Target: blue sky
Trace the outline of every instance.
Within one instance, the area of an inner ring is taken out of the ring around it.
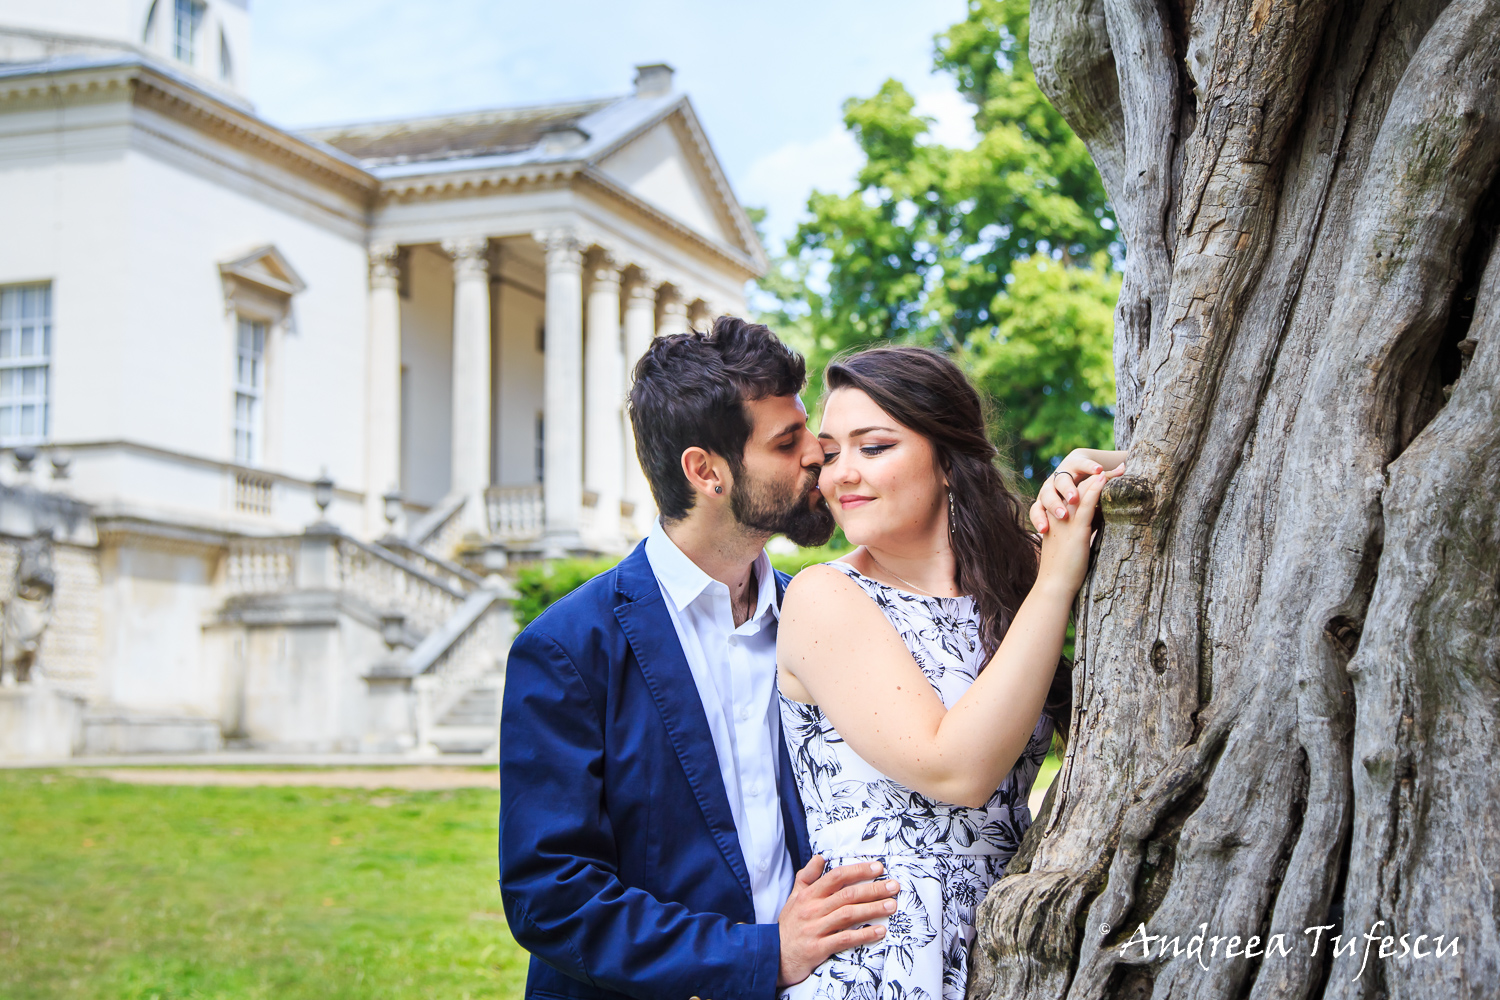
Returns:
[[[931,74],[932,36],[964,16],[964,0],[763,1],[735,4],[697,0],[647,0],[633,3],[434,0],[420,4],[387,0],[251,0],[255,39],[250,89],[260,114],[278,124],[293,127],[609,95],[629,91],[635,63],[666,61],[677,69],[677,84],[688,92],[743,204],[768,207],[773,237],[789,236],[811,189],[847,190],[860,158],[842,127],[840,107],[847,97],[870,95],[890,75],[902,80],[918,98],[918,110],[937,119],[937,139],[954,144],[972,141],[967,108],[947,77]]]

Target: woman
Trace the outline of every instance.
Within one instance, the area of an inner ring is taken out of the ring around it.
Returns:
[[[783,727],[809,824],[811,847],[831,865],[878,860],[903,885],[881,940],[836,954],[781,995],[785,999],[962,1000],[975,908],[1009,861],[1031,820],[1026,798],[1051,741],[1053,722],[1042,711],[1058,665],[1072,602],[1087,567],[1093,513],[1105,480],[1123,471],[1100,472],[1077,485],[1077,510],[1064,519],[1047,510],[1048,529],[1040,542],[1023,527],[1021,503],[997,470],[978,395],[953,362],[933,351],[902,346],[869,350],[829,365],[820,435],[826,457],[818,485],[855,550],[837,561],[807,568],[786,590],[778,632],[778,680]]]

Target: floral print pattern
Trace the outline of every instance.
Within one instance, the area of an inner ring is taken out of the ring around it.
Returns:
[[[808,821],[811,846],[831,867],[859,861],[880,861],[903,886],[896,911],[884,920],[888,933],[877,942],[834,954],[802,982],[782,991],[779,1000],[964,1000],[976,909],[1015,852],[1032,819],[1026,797],[1051,744],[1053,721],[1041,716],[1021,757],[985,806],[973,808],[935,801],[878,772],[849,748],[818,707],[780,697],[783,728]],[[973,682],[985,661],[972,598],[936,598],[904,591],[864,576],[844,562],[828,563],[851,577],[876,603],[900,635],[946,707],[951,707]]]

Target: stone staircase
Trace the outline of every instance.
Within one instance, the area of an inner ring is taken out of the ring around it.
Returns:
[[[455,559],[461,505],[446,504],[409,534],[366,541],[346,535],[331,524],[316,525],[300,535],[235,539],[226,574],[231,595],[221,618],[234,614],[227,627],[250,628],[276,614],[278,622],[295,611],[306,617],[315,598],[323,618],[339,622],[340,635],[356,637],[360,650],[352,660],[366,686],[365,704],[342,713],[363,720],[358,737],[362,751],[386,753],[493,755],[498,749],[498,707],[506,654],[515,629],[510,602],[515,593],[500,576],[481,576]],[[250,735],[267,745],[278,744],[263,725]],[[231,636],[223,644],[248,648],[251,640]],[[296,691],[282,697],[289,704],[297,704]],[[292,731],[278,741],[284,744],[300,735]],[[383,653],[372,646],[371,639],[384,644]]]
[[[453,704],[437,720],[429,732],[427,742],[433,747],[444,754],[485,754],[497,748],[499,733],[499,709],[503,675],[496,673],[477,681],[463,692]]]

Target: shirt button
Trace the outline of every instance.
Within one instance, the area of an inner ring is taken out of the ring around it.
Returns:
[[[737,646],[739,642],[739,637],[736,635],[730,635],[728,638],[728,644],[732,646]]]
[[[762,860],[758,865],[758,869],[762,874],[768,870],[768,861]]]
[[[739,721],[747,721],[750,717],[750,711],[748,707],[742,707],[738,714]]]
[[[749,785],[747,792],[752,796],[758,796],[760,793],[761,787],[758,782],[754,782]]]

